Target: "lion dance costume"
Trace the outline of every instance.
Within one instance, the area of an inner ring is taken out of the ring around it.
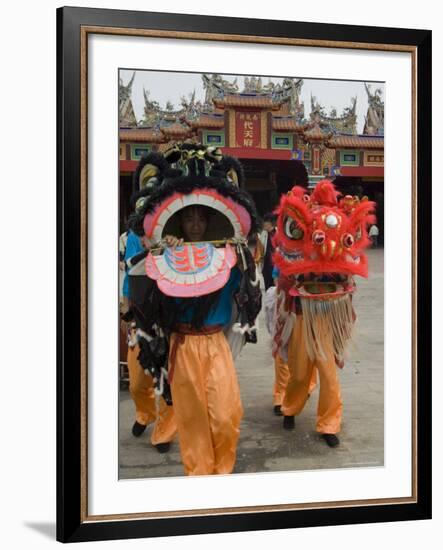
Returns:
[[[193,144],[175,145],[163,155],[153,153],[144,159],[145,173],[150,175],[145,192],[140,192],[135,213],[129,222],[133,231],[150,242],[150,248],[130,272],[134,283],[135,313],[138,328],[139,362],[153,377],[156,391],[169,404],[173,404],[177,424],[181,455],[186,475],[231,474],[235,464],[240,421],[243,413],[234,362],[234,358],[245,342],[257,342],[255,320],[261,306],[261,294],[255,265],[247,244],[247,236],[257,231],[257,217],[251,197],[242,188],[242,171],[238,161],[230,157],[223,157],[219,149]],[[181,224],[183,210],[190,207],[199,209],[208,217],[204,238],[199,242],[183,242],[176,246],[166,246],[167,236],[186,237]]]
[[[273,346],[274,356],[280,355],[289,362],[290,376],[282,408],[285,420],[301,413],[309,394],[309,385],[314,367],[318,369],[320,388],[316,429],[327,437],[336,434],[340,431],[342,415],[342,403],[337,367],[342,367],[345,350],[351,338],[355,317],[352,305],[352,296],[356,288],[354,276],[368,277],[368,263],[364,251],[370,244],[366,227],[375,221],[375,204],[365,199],[347,196],[339,200],[334,186],[328,179],[318,183],[310,196],[304,188],[295,187],[286,195],[282,197],[278,210],[278,230],[275,242],[274,262],[280,273],[277,291],[277,318]]]

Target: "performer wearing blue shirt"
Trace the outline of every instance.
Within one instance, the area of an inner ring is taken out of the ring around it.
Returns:
[[[234,468],[240,423],[243,413],[238,382],[231,351],[222,329],[231,321],[233,294],[238,290],[240,281],[240,272],[238,268],[232,268],[228,283],[215,295],[212,307],[201,307],[207,302],[207,297],[191,299],[175,299],[178,310],[182,309],[178,318],[178,322],[172,334],[169,361],[169,377],[176,416],[182,461],[187,475],[230,474]],[[182,229],[186,239],[194,242],[203,241],[208,221],[205,209],[197,206],[192,206],[185,209],[182,214]],[[173,236],[167,236],[166,241],[169,246],[180,246],[183,240]],[[199,317],[200,309],[207,312],[200,321]]]
[[[173,412],[173,407],[167,406],[164,400],[160,400],[159,411],[157,409],[152,377],[143,370],[138,360],[140,349],[135,336],[136,329],[135,323],[131,323],[128,333],[128,348],[127,361],[129,377],[129,389],[136,408],[135,421],[132,428],[132,432],[135,437],[141,436],[148,424],[155,422],[155,426],[151,436],[151,442],[161,453],[169,451],[170,442],[174,437],[177,430]],[[126,264],[132,258],[144,250],[141,239],[133,232],[129,230],[124,259]],[[130,290],[128,276],[126,272],[123,287],[123,295],[130,303]]]

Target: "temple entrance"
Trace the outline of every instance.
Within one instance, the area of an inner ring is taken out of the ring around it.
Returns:
[[[301,161],[293,160],[274,160],[252,159],[242,159],[242,162],[245,174],[245,188],[252,196],[255,202],[260,217],[276,208],[279,202],[281,194],[286,193],[295,185],[307,186],[308,179],[308,175],[305,167]]]

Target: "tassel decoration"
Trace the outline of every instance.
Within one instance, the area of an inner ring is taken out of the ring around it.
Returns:
[[[348,343],[352,336],[354,322],[351,296],[348,294],[337,298],[326,300],[319,300],[304,298],[301,299],[301,303],[304,322],[304,334],[308,356],[312,361],[316,358],[323,360],[327,359],[325,349],[332,347],[335,357],[339,360],[343,360],[344,354]]]

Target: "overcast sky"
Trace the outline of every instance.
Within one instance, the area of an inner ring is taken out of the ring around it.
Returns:
[[[180,109],[180,100],[183,95],[187,97],[195,90],[197,100],[204,101],[205,94],[200,73],[162,72],[143,70],[137,70],[132,90],[132,100],[137,120],[142,119],[144,109],[143,86],[149,93],[150,99],[157,101],[163,109],[169,99],[176,109]],[[357,132],[362,133],[364,124],[364,118],[368,109],[367,95],[362,81],[349,81],[304,79],[300,97],[305,107],[305,117],[308,118],[311,110],[311,93],[324,108],[328,114],[333,106],[337,111],[337,115],[340,116],[344,108],[351,105],[351,98],[357,96]],[[133,74],[134,70],[121,70],[120,75],[124,84],[128,83]],[[378,87],[382,90],[382,98],[384,102],[384,83],[369,83],[372,92]],[[240,93],[243,89],[244,78],[237,75],[237,82]],[[235,75],[222,75],[224,79],[232,82],[236,77]],[[268,76],[262,76],[262,85],[267,84],[270,79]],[[274,77],[270,80],[276,83],[281,82],[281,78]]]

